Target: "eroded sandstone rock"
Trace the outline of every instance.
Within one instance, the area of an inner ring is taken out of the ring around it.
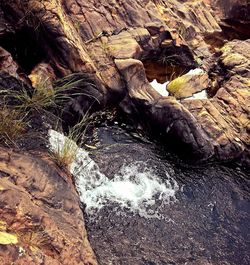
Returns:
[[[138,119],[152,129],[152,127],[167,136],[174,135],[184,146],[188,144],[192,153],[201,158],[207,158],[212,156],[223,161],[228,161],[236,159],[243,161],[247,165],[249,165],[249,117],[250,112],[249,65],[249,41],[234,41],[229,43],[222,49],[222,53],[220,61],[224,68],[228,80],[224,82],[223,86],[219,89],[214,98],[209,99],[181,101],[181,103],[170,97],[162,97],[155,91],[152,88],[145,77],[145,72],[141,63],[137,60],[116,60],[117,66],[127,82],[128,92],[128,97],[121,105],[126,113],[133,113],[133,108],[136,109]],[[126,108],[128,104],[132,105],[132,108]],[[184,147],[183,152],[188,152]],[[183,89],[185,94],[185,85]]]
[[[248,165],[250,164],[249,157],[249,146],[250,142],[249,131],[250,109],[250,82],[249,77],[250,69],[249,64],[250,44],[249,40],[245,41],[236,41],[238,40],[227,43],[222,49],[222,54],[220,60],[226,72],[227,81],[225,79],[223,86],[219,89],[214,98],[206,100],[185,101],[181,103],[197,118],[199,123],[209,136],[214,143],[216,150],[216,156],[221,160],[228,160],[236,158],[241,159]]]
[[[15,264],[32,264],[36,265],[41,264],[87,264],[97,264],[94,254],[89,244],[84,226],[84,222],[79,200],[70,176],[61,170],[47,157],[39,157],[35,155],[24,154],[1,148],[0,151],[0,212],[0,263],[4,265]]]
[[[149,23],[155,23],[159,30],[162,26],[165,31],[169,31],[168,37],[177,47],[187,42],[190,45],[197,50],[197,56],[207,57],[207,54],[210,54],[199,33],[208,32],[220,31],[219,26],[207,6],[201,1],[188,1],[184,3],[172,0],[170,1],[154,1],[150,0],[144,1],[139,0],[133,1],[106,1],[105,5],[97,1],[81,3],[73,0],[69,1],[56,0],[58,1],[37,1],[33,0],[19,1],[13,0],[7,2],[1,3],[1,9],[5,15],[4,20],[14,26],[15,30],[25,27],[33,28],[37,32],[39,32],[39,40],[40,49],[46,49],[46,59],[55,68],[56,72],[64,75],[73,72],[86,71],[91,73],[95,72],[97,77],[105,84],[109,91],[117,91],[118,87],[122,87],[122,81],[112,61],[112,57],[120,58],[131,57],[136,58],[146,50],[159,47],[162,41],[162,33],[158,36],[151,31],[152,39],[148,31],[149,27]],[[108,39],[108,45],[104,44],[100,39],[106,35]],[[134,29],[135,35],[132,33],[128,36],[127,29]],[[11,18],[9,10],[14,14]]]
[[[128,97],[121,103],[121,107],[124,108],[124,111],[130,114],[137,115],[140,122],[150,130],[155,131],[159,134],[162,134],[167,140],[167,137],[171,138],[180,143],[182,147],[182,155],[187,156],[191,153],[195,156],[192,158],[207,159],[213,155],[213,146],[209,139],[197,121],[185,107],[172,97],[163,97],[154,90],[146,79],[143,65],[140,61],[132,59],[126,60],[116,60],[116,64],[118,68],[123,74],[128,86]],[[133,107],[129,109],[127,107],[128,104]]]
[[[247,105],[248,91],[245,87],[239,90],[235,87],[240,77],[235,75],[247,76],[249,72],[248,67],[249,58],[238,49],[233,51],[234,55],[223,52],[219,65],[223,70],[225,76],[220,76],[220,81],[215,75],[214,94],[218,90],[217,95],[212,99],[183,102],[179,103],[174,98],[160,99],[150,87],[147,81],[141,61],[146,61],[151,57],[156,63],[160,62],[161,66],[184,67],[184,73],[193,68],[200,66],[207,72],[211,70],[211,66],[216,58],[213,54],[224,44],[224,28],[221,24],[241,20],[239,25],[230,24],[230,29],[248,23],[246,16],[239,17],[250,5],[245,1],[231,0],[229,6],[225,5],[225,1],[192,0],[182,1],[173,0],[169,1],[138,0],[134,1],[113,1],[109,0],[104,3],[96,0],[87,2],[54,0],[48,1],[27,0],[23,1],[12,0],[0,3],[0,12],[4,15],[1,19],[0,44],[2,37],[6,36],[6,32],[21,33],[29,32],[28,37],[35,35],[30,33],[39,32],[38,39],[33,38],[34,43],[43,51],[38,58],[53,68],[56,78],[75,72],[83,72],[91,75],[98,85],[99,83],[102,106],[119,103],[123,98],[123,109],[130,113],[134,106],[138,109],[142,106],[150,109],[158,100],[160,108],[152,107],[149,113],[157,120],[159,115],[164,125],[175,121],[174,131],[178,140],[187,144],[193,152],[198,152],[200,157],[207,158],[212,156],[226,160],[241,156],[247,152],[246,125],[237,125],[236,119],[244,113],[242,120],[246,121],[245,112],[236,104]],[[88,106],[84,100],[76,98],[73,108],[79,112]],[[126,67],[127,63],[136,58],[134,76],[131,76],[130,66]],[[30,63],[29,67],[42,63],[37,61]],[[220,5],[221,13],[215,11]],[[240,12],[233,13],[239,7]],[[249,84],[245,78],[243,84]],[[234,113],[235,109],[239,111],[238,115]],[[167,76],[174,75],[168,71]],[[120,64],[122,59],[125,66]],[[158,79],[151,74],[151,78]],[[242,129],[235,130],[235,126]],[[219,41],[215,40],[218,36]]]

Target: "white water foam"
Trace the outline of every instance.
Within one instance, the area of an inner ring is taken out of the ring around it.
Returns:
[[[175,193],[179,188],[177,182],[166,173],[164,181],[156,174],[152,168],[147,167],[146,162],[139,161],[128,165],[123,165],[113,178],[114,179],[110,179],[100,172],[98,165],[91,159],[86,151],[81,148],[78,148],[76,158],[71,167],[71,172],[74,176],[76,181],[76,186],[80,195],[80,199],[86,206],[85,210],[88,215],[93,215],[99,211],[103,207],[110,204],[112,202],[117,204],[121,207],[124,207],[132,212],[148,218],[151,217],[160,218],[160,215],[155,210],[149,209],[157,202],[161,201],[161,205],[168,203],[175,200]],[[49,130],[49,138],[52,151],[57,151],[61,149],[67,137],[53,130]]]
[[[156,79],[155,79],[150,83],[153,88],[161,95],[164,96],[168,96],[169,94],[169,93],[166,88],[167,88],[167,86],[169,82],[170,81],[165,82],[164,84],[158,83]]]

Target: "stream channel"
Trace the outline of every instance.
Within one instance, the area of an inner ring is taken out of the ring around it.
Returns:
[[[72,166],[72,171],[75,175],[77,188],[79,192],[85,217],[85,222],[90,242],[100,265],[180,265],[184,264],[207,265],[214,264],[250,265],[249,240],[249,174],[239,167],[231,167],[219,164],[188,165],[178,160],[173,154],[169,153],[158,144],[135,137],[116,123],[111,126],[99,126],[95,132],[99,140],[99,147],[88,152],[79,148],[76,161]],[[59,137],[63,142],[63,136],[55,132],[51,137],[52,142]]]

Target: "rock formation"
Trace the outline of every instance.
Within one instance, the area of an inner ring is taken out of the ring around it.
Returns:
[[[24,88],[32,94],[32,89],[37,88],[46,80],[46,85],[50,90],[60,78],[76,72],[79,78],[88,77],[89,85],[79,85],[76,89],[78,95],[65,104],[64,109],[66,123],[72,121],[75,115],[82,115],[91,108],[99,109],[113,105],[118,106],[133,119],[136,126],[158,134],[163,141],[171,139],[182,155],[202,160],[236,161],[245,165],[250,165],[249,149],[250,141],[249,137],[250,91],[249,56],[250,52],[249,1],[227,0],[120,0],[92,1],[62,0],[10,0],[0,2],[0,87],[16,90]],[[71,182],[62,172],[58,172],[52,165],[42,159],[20,154],[2,148],[0,193],[2,197],[1,233],[12,234],[18,243],[0,248],[2,252],[8,253],[8,262],[20,262],[16,264],[68,264],[68,259],[73,264],[96,264],[93,255],[89,248],[77,197]],[[185,79],[177,93],[172,92],[170,96],[164,98],[152,88],[149,82],[155,79],[161,83],[181,78],[192,69],[200,68],[206,73],[201,77]],[[210,98],[204,99],[184,99],[205,88]],[[39,245],[29,246],[25,239],[34,233]],[[38,169],[39,177],[26,170],[35,165]],[[63,199],[59,192],[61,188],[66,191]],[[27,214],[27,207],[31,207],[29,219]],[[70,213],[74,213],[74,219],[69,217]],[[34,248],[39,254],[33,254]],[[12,195],[16,200],[10,201]]]
[[[79,204],[79,200],[70,176],[66,174],[50,161],[49,157],[44,157],[28,154],[24,154],[1,148],[0,153],[0,196],[1,200],[0,221],[0,263],[4,265],[15,264],[32,264],[36,265],[41,264],[97,264],[93,253],[89,245],[83,221],[83,216]]]
[[[0,42],[4,56],[11,57],[3,48],[10,52],[14,60],[10,70],[4,66],[10,73],[17,72],[21,76],[29,74],[34,87],[40,75],[48,74],[52,79],[76,72],[83,72],[91,74],[93,79],[98,80],[99,89],[102,93],[102,105],[108,105],[123,99],[126,95],[130,88],[124,78],[125,72],[120,72],[115,62],[117,60],[136,59],[145,63],[146,69],[152,64],[152,69],[158,69],[150,74],[149,78],[155,77],[159,79],[159,69],[167,74],[165,78],[172,76],[180,75],[180,69],[185,72],[200,65],[206,71],[212,73],[213,62],[217,60],[213,54],[223,43],[218,41],[223,35],[226,21],[239,21],[241,25],[249,23],[246,13],[249,7],[248,1],[231,1],[227,5],[222,1],[138,1],[125,1],[119,2],[107,1],[103,3],[95,2],[81,3],[74,1],[17,1],[13,0],[1,4],[1,21]],[[193,105],[199,103],[190,101],[182,103],[190,114],[196,120],[197,126],[202,128],[203,133],[208,133],[198,114],[193,111]],[[223,155],[223,151],[215,151],[220,145],[220,141],[213,136],[214,150],[211,154],[218,158],[235,157],[227,154]],[[51,70],[44,73],[38,72],[39,64],[47,65],[42,68]],[[182,125],[181,130],[186,130],[185,134],[189,134],[188,126]],[[240,33],[243,39],[250,35],[246,31]],[[232,26],[230,32],[239,34],[238,29]],[[238,141],[234,141],[233,148],[238,150]],[[173,133],[179,135],[181,129],[176,128]],[[214,106],[215,99],[206,100]],[[25,45],[27,58],[21,48]],[[242,144],[240,150],[244,150],[246,145]],[[11,59],[5,59],[5,65]],[[25,44],[23,36],[28,39]],[[142,82],[147,82],[146,76]],[[235,135],[231,138],[241,138]],[[16,62],[19,66],[19,70],[17,70]],[[209,132],[208,138],[212,137]],[[80,101],[80,105],[85,103]],[[244,131],[245,127],[239,131]]]

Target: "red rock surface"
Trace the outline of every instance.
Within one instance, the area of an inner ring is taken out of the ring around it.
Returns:
[[[79,200],[70,176],[58,168],[49,158],[41,157],[31,154],[24,154],[1,148],[0,151],[0,257],[0,265],[7,265],[14,264],[21,265],[58,264],[93,265],[97,264],[94,254],[89,244],[84,226],[84,222]],[[14,244],[3,242],[3,235],[10,235],[17,239]]]

